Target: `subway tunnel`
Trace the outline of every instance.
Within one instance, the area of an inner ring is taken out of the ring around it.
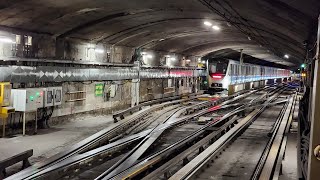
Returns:
[[[319,99],[318,64],[320,48],[320,2],[316,0],[182,0],[129,0],[75,0],[71,1],[53,0],[3,0],[0,4],[0,179],[172,179],[317,179],[320,166],[320,142],[319,129],[320,115],[317,110],[320,105]],[[20,162],[24,165],[21,171]]]

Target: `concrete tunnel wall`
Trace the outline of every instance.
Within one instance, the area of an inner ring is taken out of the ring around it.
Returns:
[[[29,58],[44,59],[67,60],[75,62],[117,63],[121,63],[125,64],[132,63],[131,60],[135,50],[135,47],[120,46],[103,43],[93,43],[89,41],[69,38],[57,39],[53,36],[49,35],[41,34],[18,32],[20,31],[9,32],[1,31],[0,36],[8,38],[14,41],[16,43],[0,43],[0,60],[5,60],[9,58]],[[143,63],[148,66],[159,66],[163,65],[172,66],[197,66],[198,57],[186,54],[179,54],[167,52],[141,49],[152,56],[143,59]],[[29,36],[31,39],[31,43],[27,42]],[[97,49],[103,52],[103,53],[96,52]],[[171,59],[166,59],[169,55]]]
[[[29,58],[36,59],[40,62],[44,60],[59,60],[90,63],[91,62],[130,64],[135,48],[133,47],[119,46],[102,43],[92,43],[88,41],[69,38],[58,39],[50,35],[16,31],[10,32],[1,31],[0,36],[7,37],[13,40],[19,39],[19,43],[0,43],[0,60],[6,61],[12,59],[16,60],[18,65],[22,64],[19,59],[27,59]],[[119,81],[107,81],[73,82],[51,83],[40,84],[38,83],[30,83],[24,84],[14,83],[13,88],[24,88],[55,86],[63,86],[63,104],[55,108],[51,118],[54,123],[65,119],[79,113],[92,112],[111,113],[115,111],[129,107],[134,103],[133,99],[136,94],[132,94],[132,87],[135,80],[130,79]],[[191,92],[192,88],[189,82],[197,85],[196,78],[191,78],[192,81],[185,78],[172,78],[177,83],[170,83],[172,87],[168,87],[168,79],[146,79],[141,81],[138,88],[139,100],[134,100],[141,102],[163,97],[168,96]],[[198,57],[150,50],[142,50],[153,56],[142,60],[145,66],[197,66]],[[105,91],[112,84],[117,84],[116,96],[107,100],[104,96],[96,97],[94,91],[96,83],[105,83]],[[85,100],[74,102],[66,102],[67,97],[65,93],[72,91],[85,91]],[[35,119],[35,113],[27,113],[26,118],[27,122]],[[33,62],[23,62],[23,65],[32,66],[37,65]],[[20,121],[18,115],[16,115],[11,123]],[[95,49],[103,50],[104,53],[97,53]],[[174,57],[168,60],[167,56]],[[31,41],[27,42],[28,36]],[[180,84],[178,88],[175,84]]]
[[[49,122],[51,124],[57,124],[63,121],[71,118],[75,115],[80,115],[84,113],[105,114],[110,114],[116,111],[127,108],[133,105],[136,96],[131,87],[137,82],[133,80],[124,80],[122,81],[89,82],[68,82],[62,83],[63,91],[63,98],[62,105],[56,106]],[[139,86],[138,93],[139,102],[149,101],[150,100],[165,97],[194,92],[199,90],[197,78],[172,78],[169,86],[168,79],[153,79],[141,80],[138,85]],[[110,86],[116,84],[116,92],[114,97],[107,98],[105,95],[101,96],[95,96],[95,85],[99,83],[105,83],[104,90],[105,94]],[[71,92],[74,91],[85,91],[85,101],[67,102],[68,97],[66,92]],[[35,120],[35,112],[26,113],[26,122]],[[8,123],[15,123],[19,122],[19,115],[15,115],[13,119]],[[13,84],[14,88],[18,88],[19,84]],[[172,91],[166,91],[169,87]],[[28,83],[29,88],[33,86]]]

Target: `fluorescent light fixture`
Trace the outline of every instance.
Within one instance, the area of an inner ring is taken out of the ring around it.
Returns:
[[[90,49],[91,48],[95,48],[95,45],[93,44],[89,44],[86,46]]]
[[[213,28],[213,29],[217,31],[221,30],[220,29],[220,27],[215,25],[211,27]]]
[[[147,58],[152,58],[154,57],[150,54],[146,55]]]
[[[212,26],[212,23],[211,23],[207,21],[206,22],[205,20],[204,25],[208,26]]]
[[[104,53],[104,50],[102,49],[95,49],[95,52],[100,54]]]
[[[6,37],[0,37],[0,42],[7,43],[13,43],[15,42],[11,39]]]
[[[188,59],[187,58],[186,62],[190,62],[192,60]]]
[[[202,64],[205,64],[206,62],[207,61],[202,61]]]
[[[175,61],[177,59],[175,57],[171,57],[170,59],[171,61]]]
[[[201,58],[198,58],[198,62],[201,62]]]
[[[284,58],[289,59],[289,55],[287,53],[286,55],[285,53]]]

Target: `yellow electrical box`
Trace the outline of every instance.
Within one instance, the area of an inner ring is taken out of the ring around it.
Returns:
[[[11,84],[8,82],[0,82],[0,107],[9,106],[10,104],[11,87]]]
[[[9,115],[10,114],[15,112],[15,109],[12,107],[0,107],[0,117],[3,118],[7,118]]]

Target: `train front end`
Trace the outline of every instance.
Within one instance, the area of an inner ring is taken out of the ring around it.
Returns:
[[[228,85],[230,84],[230,78],[228,78],[228,70],[229,62],[228,60],[220,59],[218,60],[212,60],[208,62],[208,89],[209,93],[221,92],[228,89]]]

